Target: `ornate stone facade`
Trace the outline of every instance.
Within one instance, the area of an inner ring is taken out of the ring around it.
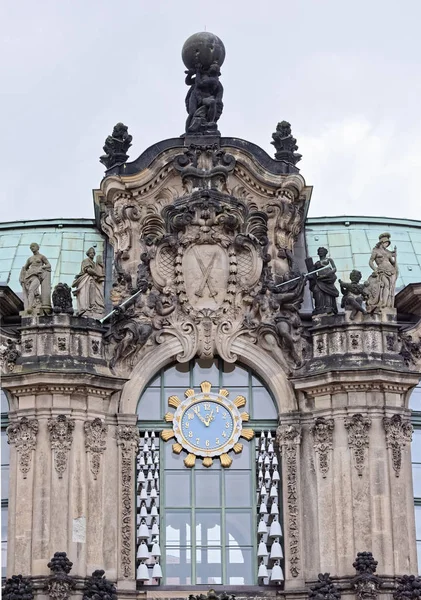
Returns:
[[[55,418],[50,418],[48,421],[48,427],[50,434],[50,438],[51,448],[54,454],[54,460],[55,468],[58,474],[59,478],[62,478],[68,462],[68,456],[73,440],[73,432],[75,425],[74,420],[69,418],[65,415],[60,414]]]
[[[30,469],[32,452],[36,449],[36,440],[39,426],[38,419],[29,419],[26,417],[22,417],[19,421],[12,423],[7,427],[8,443],[15,445],[18,455],[19,467],[25,480]]]

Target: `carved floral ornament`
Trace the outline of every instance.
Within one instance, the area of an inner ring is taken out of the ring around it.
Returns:
[[[391,450],[392,464],[396,477],[399,477],[402,464],[402,452],[406,450],[407,446],[411,443],[412,437],[413,427],[409,419],[403,418],[400,414],[396,414],[391,417],[384,417],[383,421],[386,437],[386,447]]]
[[[358,413],[350,417],[345,419],[344,424],[348,432],[348,441],[349,447],[353,450],[354,464],[359,476],[362,476],[364,465],[366,450],[369,446],[369,430],[371,426],[371,419]]]
[[[334,420],[322,417],[317,417],[314,421],[311,431],[314,439],[314,447],[315,451],[318,455],[319,461],[319,467],[323,478],[326,478],[330,464],[330,456],[333,446],[333,440]]]
[[[31,456],[36,447],[36,440],[39,426],[38,419],[29,419],[26,417],[22,417],[19,421],[13,422],[8,426],[6,430],[8,437],[8,443],[15,445],[18,455],[19,467],[24,479],[26,479],[31,465]]]
[[[106,437],[108,429],[108,426],[102,422],[101,418],[96,418],[91,421],[86,421],[84,425],[85,437],[85,446],[87,451],[90,455],[91,471],[95,480],[96,480],[99,473],[101,456],[106,448]]]
[[[48,421],[48,429],[50,433],[50,437],[51,447],[54,453],[54,465],[60,479],[63,477],[63,474],[66,469],[68,460],[68,455],[70,451],[73,439],[73,432],[75,425],[75,421],[65,415],[61,414],[54,418],[50,418]]]

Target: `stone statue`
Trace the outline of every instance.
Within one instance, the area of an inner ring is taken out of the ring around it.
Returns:
[[[125,163],[128,159],[127,150],[131,147],[132,136],[128,134],[128,127],[120,122],[115,125],[111,136],[107,136],[103,149],[105,154],[100,157],[100,162],[105,165],[106,169],[109,169],[116,165]]]
[[[282,160],[291,163],[295,165],[301,160],[302,156],[301,154],[294,152],[299,149],[296,143],[296,139],[292,136],[290,123],[283,121],[277,124],[276,130],[272,135],[273,141],[270,143],[275,146],[276,152],[274,157],[278,160]]]
[[[327,267],[319,272],[308,276],[310,288],[313,295],[314,303],[313,315],[322,314],[337,314],[338,311],[336,299],[340,294],[335,286],[335,282],[337,278],[335,273],[337,269],[333,260],[327,257],[328,252],[326,248],[320,247],[318,251],[319,260],[314,263],[311,259],[306,259],[306,263],[309,271],[321,269]]]
[[[395,287],[398,274],[397,257],[396,245],[393,251],[387,250],[390,245],[390,233],[384,233],[379,236],[379,240],[372,251],[369,264],[373,271],[364,285],[365,285],[367,296],[367,312],[372,313],[377,313],[384,308],[394,308],[394,303]]]
[[[53,312],[58,314],[62,313],[66,313],[72,315],[74,311],[73,310],[71,291],[70,287],[65,283],[59,282],[55,287],[52,294],[53,308]]]
[[[95,252],[94,248],[89,248],[86,253],[87,258],[82,261],[80,273],[76,277],[72,285],[75,289],[72,294],[76,296],[78,311],[78,315],[87,317],[102,318],[105,309],[104,294],[104,281],[105,279],[102,261],[102,257],[98,256],[96,262],[94,262]]]
[[[186,107],[188,114],[186,125],[186,134],[219,134],[216,123],[222,113],[223,107],[222,97],[223,93],[223,87],[219,80],[221,66],[225,56],[225,51],[222,41],[216,36],[206,31],[192,36],[185,42],[182,53],[183,60],[187,68],[185,81],[190,87],[186,97]]]
[[[354,320],[358,312],[366,315],[366,311],[363,306],[363,302],[367,296],[364,285],[360,283],[362,276],[361,272],[357,270],[353,270],[350,274],[351,283],[346,283],[339,279],[340,288],[343,295],[341,305],[346,310],[351,310],[350,319]]]
[[[19,280],[22,286],[24,306],[23,316],[33,314],[47,315],[51,313],[51,266],[47,258],[39,252],[39,245],[33,242],[30,246],[33,256],[28,259],[21,270]]]

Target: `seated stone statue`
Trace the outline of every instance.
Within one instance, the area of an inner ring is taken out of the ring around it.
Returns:
[[[346,310],[351,310],[350,319],[354,320],[358,312],[366,315],[366,311],[363,306],[363,302],[367,296],[364,285],[360,283],[362,276],[361,272],[357,270],[353,270],[350,274],[351,283],[346,283],[339,279],[340,288],[343,295],[341,305]]]
[[[102,257],[98,256],[96,262],[94,262],[95,252],[94,248],[89,248],[86,253],[87,258],[82,261],[80,273],[76,277],[72,285],[75,289],[72,294],[76,296],[78,311],[78,316],[97,318],[102,318],[105,309],[104,294],[104,283],[105,277],[102,262]]]
[[[30,246],[33,256],[28,259],[21,270],[19,280],[22,286],[24,306],[25,309],[23,315],[39,314],[43,315],[51,313],[51,266],[47,258],[39,252],[39,245],[33,242]]]

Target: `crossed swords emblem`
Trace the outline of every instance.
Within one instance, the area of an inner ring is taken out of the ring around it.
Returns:
[[[207,286],[211,297],[215,297],[217,294],[217,292],[213,286],[212,282],[209,278],[213,267],[217,252],[213,253],[206,268],[203,261],[198,253],[196,248],[194,248],[193,251],[196,259],[200,268],[203,277],[198,289],[196,290],[195,295],[202,298],[205,287]]]

